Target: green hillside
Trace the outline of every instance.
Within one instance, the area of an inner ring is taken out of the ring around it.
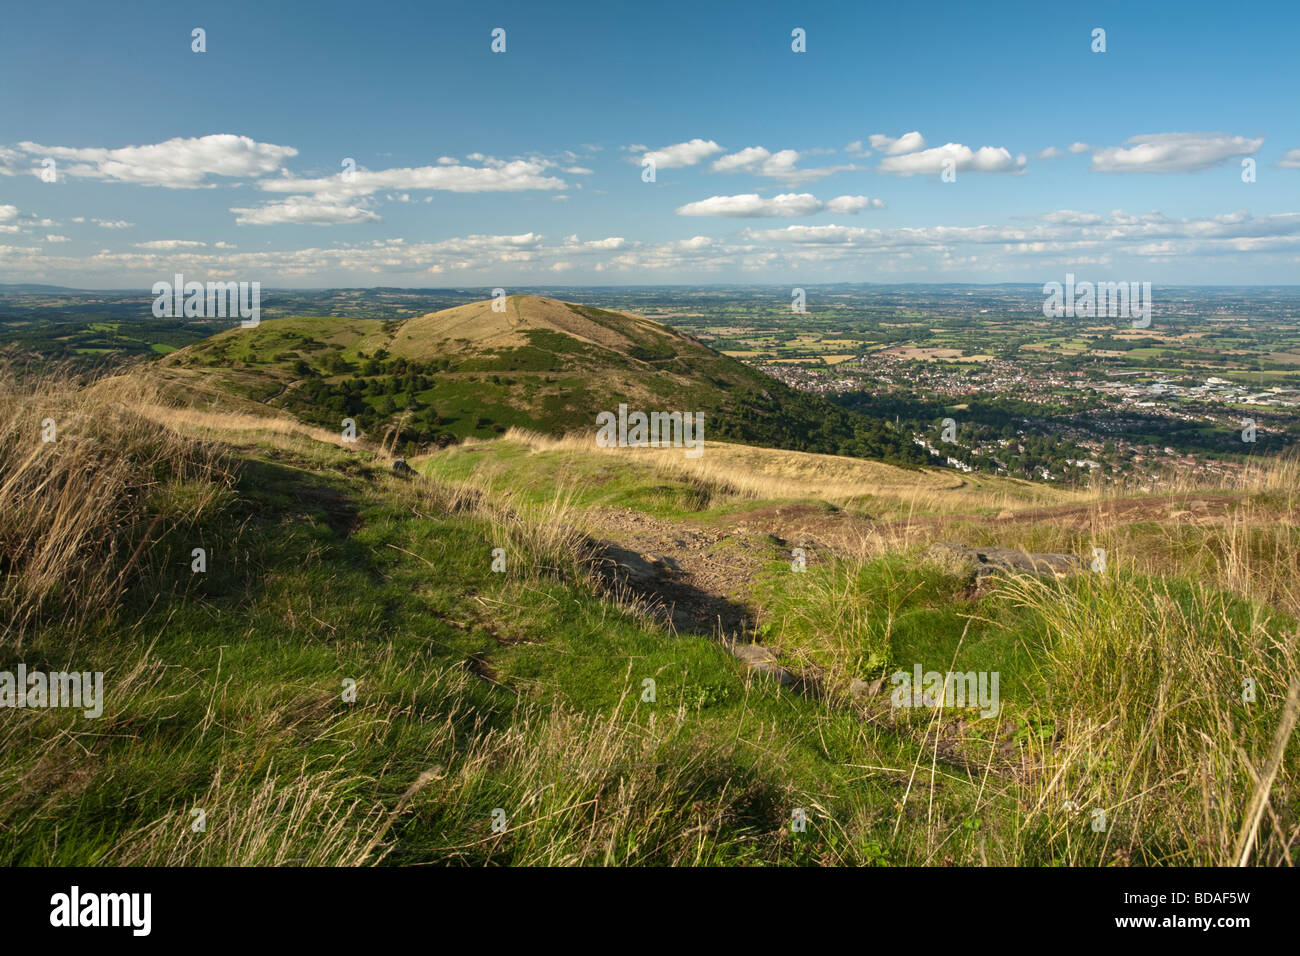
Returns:
[[[594,429],[596,412],[627,404],[630,410],[705,412],[705,437],[786,449],[868,457],[908,464],[924,464],[924,455],[908,440],[865,414],[839,409],[823,399],[798,392],[668,326],[631,315],[530,296],[504,299],[505,311],[494,311],[489,300],[398,322],[317,317],[266,320],[254,329],[232,329],[169,356],[160,363],[165,369],[205,371],[204,379],[237,395],[291,412],[303,420],[336,429],[343,418],[353,418],[362,432],[379,438],[395,429],[399,446],[409,454],[469,437],[495,437],[516,426],[555,435]]]
[[[519,436],[443,449],[411,461],[417,474],[398,475],[374,449],[313,438],[286,417],[215,413],[168,405],[133,373],[83,389],[73,382],[23,386],[0,378],[0,483],[17,503],[0,516],[0,669],[102,672],[101,714],[60,706],[7,711],[0,755],[0,860],[8,865],[1220,865],[1295,865],[1297,750],[1275,743],[1296,712],[1300,494],[1293,461],[1239,489],[1001,509],[1019,484],[935,487],[919,502],[897,487],[902,520],[817,500],[845,464],[807,455],[798,496],[738,486],[729,472],[667,470],[648,456]],[[1105,549],[1106,568],[1039,575],[971,566],[951,542],[1081,556]],[[898,673],[998,674],[996,700],[939,706],[895,695]],[[856,500],[884,490],[890,466],[865,463]],[[61,437],[32,454],[32,423],[51,415]],[[733,450],[712,445],[701,462],[726,461]],[[944,495],[972,512],[944,513]]]

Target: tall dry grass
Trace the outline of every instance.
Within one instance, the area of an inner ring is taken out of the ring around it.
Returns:
[[[1232,607],[1224,593],[1203,584],[1174,587],[1168,580],[1120,573],[1091,576],[1083,586],[1028,577],[1007,578],[998,584],[995,597],[1032,612],[1042,624],[1046,656],[1039,675],[1041,710],[1056,722],[1055,742],[1034,755],[1033,771],[1022,777],[1021,803],[1027,809],[1019,828],[1025,842],[1074,834],[1081,838],[1067,843],[1062,863],[1111,862],[1235,865],[1240,856],[1239,838],[1275,743],[1275,728],[1294,717],[1289,688],[1300,670],[1300,644],[1293,633],[1279,636],[1276,622],[1261,608]],[[1300,754],[1294,748],[1279,765],[1272,793],[1275,808],[1253,848],[1259,863],[1289,864],[1300,829],[1295,810]],[[1076,827],[1079,812],[1103,811],[1107,826],[1092,839]]]
[[[363,866],[383,863],[544,865],[698,865],[724,861],[740,843],[773,830],[780,818],[773,812],[778,788],[734,740],[702,741],[694,737],[683,709],[647,717],[628,693],[605,713],[580,713],[562,705],[520,704],[506,724],[497,725],[472,702],[472,676],[459,666],[420,674],[418,693],[403,692],[396,703],[378,701],[365,708],[365,721],[343,714],[312,725],[314,734],[340,735],[363,728],[358,745],[379,753],[400,743],[400,758],[370,776],[347,771],[341,763],[273,765],[231,759],[215,766],[207,786],[123,834],[102,850],[102,862],[117,865],[254,865]],[[762,762],[770,773],[783,757],[778,748]],[[204,810],[202,830],[195,830],[194,809]],[[381,796],[397,782],[405,788],[391,797]],[[419,738],[402,726],[418,720]],[[391,675],[371,679],[383,686]]]
[[[0,641],[17,642],[36,621],[53,616],[71,626],[93,617],[110,618],[119,596],[139,569],[142,554],[169,522],[192,520],[220,501],[232,479],[223,456],[214,446],[180,436],[140,413],[138,391],[88,388],[60,370],[35,372],[10,364],[0,365],[0,573]],[[180,510],[168,515],[150,506],[159,491],[184,486],[186,494],[163,496]]]
[[[548,866],[597,865],[709,865],[733,857],[738,845],[776,828],[780,811],[772,812],[778,788],[760,775],[735,740],[705,741],[690,734],[686,711],[636,720],[634,700],[626,694],[607,714],[581,714],[561,705],[546,709],[529,705],[507,728],[482,731],[455,764],[437,770],[411,805],[411,812],[458,839],[429,849],[434,861]],[[494,832],[492,810],[498,807],[505,812],[502,831]],[[779,763],[782,755],[776,750],[763,763],[770,769]]]
[[[703,482],[715,489],[718,500],[748,501],[815,498],[833,504],[907,513],[946,514],[1040,504],[1088,501],[1089,492],[1064,489],[1017,480],[967,476],[932,468],[910,469],[875,461],[830,455],[795,452],[706,440],[699,458],[686,458],[682,448],[631,447],[598,447],[589,435],[554,437],[512,427],[502,439],[521,443],[535,452],[562,452],[619,456],[664,477]]]

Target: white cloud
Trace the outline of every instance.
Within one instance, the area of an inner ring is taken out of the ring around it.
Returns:
[[[1229,159],[1257,152],[1264,142],[1263,138],[1253,139],[1221,133],[1168,133],[1132,137],[1121,147],[1102,148],[1095,151],[1092,158],[1092,170],[1100,172],[1178,173],[1203,170],[1220,165]]]
[[[1080,225],[1094,225],[1105,221],[1101,215],[1084,213],[1072,210],[1057,210],[1039,217],[1044,221],[1057,224]]]
[[[746,239],[766,241],[787,241],[801,243],[852,243],[874,236],[883,236],[883,231],[835,225],[811,226],[793,225],[780,229],[758,230],[748,230],[743,234]]]
[[[16,175],[20,170],[20,164],[22,160],[21,154],[17,151],[10,148],[0,147],[0,175]]]
[[[1077,140],[1068,147],[1068,151],[1073,154],[1080,154],[1088,151],[1091,147],[1086,143]]]
[[[712,171],[722,173],[738,173],[745,172],[764,177],[777,179],[792,184],[823,178],[845,170],[858,169],[853,165],[846,165],[800,169],[796,167],[802,155],[792,148],[773,153],[761,146],[744,148],[736,153],[721,157],[711,164]]]
[[[61,235],[50,234],[45,236],[45,241],[48,243],[61,243],[70,241],[69,237]]]
[[[871,150],[864,148],[862,140],[857,140],[850,143],[845,147],[845,151],[851,155],[865,158],[871,155]]]
[[[1130,214],[1118,209],[1104,216],[1062,209],[1039,217],[1039,222],[1028,225],[939,226],[874,229],[836,225],[815,226],[793,225],[777,229],[748,229],[741,234],[746,241],[786,244],[823,249],[822,256],[837,257],[835,249],[892,251],[920,247],[942,252],[960,244],[982,247],[981,256],[991,256],[991,247],[1024,255],[1062,254],[1079,263],[1083,255],[1120,252],[1144,256],[1143,250],[1174,250],[1179,255],[1221,255],[1229,253],[1300,250],[1300,212],[1256,217],[1243,211],[1196,219],[1173,219],[1158,212]]]
[[[750,147],[733,154],[719,158],[711,165],[712,171],[725,173],[748,172],[762,176],[785,179],[797,174],[796,165],[799,159],[799,153],[792,149],[781,150],[774,154],[762,147]]]
[[[288,176],[261,180],[258,185],[264,191],[309,194],[338,203],[364,196],[383,190],[446,191],[459,193],[502,192],[563,189],[566,185],[563,180],[545,174],[548,162],[540,160],[523,160],[503,161],[473,153],[470,158],[482,166],[448,165],[372,170],[358,168],[345,179],[343,173],[328,177],[304,179]]]
[[[156,250],[173,250],[191,248],[202,248],[206,246],[206,242],[190,240],[154,240],[132,244],[137,248]]]
[[[840,196],[825,202],[808,193],[788,193],[766,198],[755,193],[727,196],[716,196],[677,207],[676,214],[686,216],[709,216],[735,218],[787,217],[801,217],[824,211],[843,213],[856,213],[862,209],[883,207],[883,202],[863,196]]]
[[[1300,148],[1288,150],[1275,165],[1281,168],[1300,169]]]
[[[877,167],[878,172],[908,177],[919,174],[936,174],[941,172],[948,161],[952,162],[956,171],[999,173],[1004,172],[1019,172],[1025,165],[1025,158],[1022,154],[1014,158],[1005,147],[985,147],[975,150],[961,144],[949,143],[943,146],[912,153],[885,157]]]
[[[134,227],[134,223],[123,220],[106,220],[95,218],[90,220],[103,229],[121,229]]]
[[[0,205],[0,232],[9,233],[29,232],[34,229],[53,227],[62,224],[50,218],[39,217],[32,214],[22,214],[15,205]],[[51,238],[47,237],[47,241],[63,241],[61,237]]]
[[[575,234],[565,238],[564,242],[566,253],[594,253],[620,250],[632,245],[625,237],[609,237],[599,240],[583,241]]]
[[[1059,158],[1065,154],[1063,152],[1054,146],[1049,146],[1038,153],[1036,158],[1043,159],[1052,159]]]
[[[275,201],[251,208],[233,208],[229,211],[237,214],[236,223],[242,225],[268,225],[291,224],[330,225],[378,221],[380,217],[372,211],[359,206],[304,196],[292,196],[283,200]]]
[[[779,220],[759,222],[730,236],[697,236],[662,242],[640,242],[620,235],[586,240],[574,234],[552,241],[536,231],[513,235],[469,235],[428,242],[412,242],[391,238],[290,249],[259,248],[248,252],[212,241],[207,247],[173,245],[171,240],[157,240],[119,251],[105,249],[91,255],[59,255],[60,246],[32,239],[23,245],[0,245],[0,276],[86,285],[92,280],[140,282],[168,271],[177,263],[213,274],[246,274],[288,285],[351,282],[387,285],[419,284],[429,275],[454,276],[458,282],[481,284],[523,283],[562,271],[572,275],[751,276],[759,277],[825,275],[829,282],[846,275],[909,273],[919,277],[964,269],[968,275],[1022,280],[1042,274],[1057,278],[1086,264],[1120,269],[1115,278],[1142,277],[1143,264],[1197,258],[1196,269],[1216,259],[1235,261],[1246,254],[1266,257],[1259,261],[1292,268],[1300,258],[1300,212],[1257,217],[1243,211],[1193,218],[1174,218],[1155,212],[1055,210],[1034,217],[960,226],[940,225],[870,228],[843,223],[779,225]],[[24,232],[32,231],[28,215],[0,206],[0,213]],[[862,197],[840,197],[847,207],[862,207]]]
[[[799,156],[794,150],[784,151],[780,159],[772,164],[773,154],[764,147],[748,147],[737,152],[720,158],[712,163],[712,171],[725,173],[740,172],[761,172],[765,164],[770,163],[773,169],[780,163],[791,167]]]
[[[297,150],[291,147],[260,143],[248,137],[229,134],[214,134],[195,138],[175,138],[161,143],[112,149],[47,146],[31,142],[20,142],[17,147],[34,158],[52,158],[59,161],[59,175],[176,188],[195,188],[210,184],[204,182],[208,176],[253,177],[269,175],[279,170],[286,159],[297,155]]]
[[[883,201],[859,195],[855,196],[845,195],[828,200],[825,208],[832,213],[855,214],[863,209],[884,207]]]
[[[883,134],[872,134],[869,138],[872,147],[889,155],[899,155],[914,152],[925,147],[926,143],[920,131],[913,131],[904,134],[896,139]]]
[[[723,152],[723,148],[713,141],[696,138],[689,141],[649,151],[645,151],[638,162],[642,162],[646,159],[652,159],[656,169],[667,169],[680,168],[694,165],[718,153]]]

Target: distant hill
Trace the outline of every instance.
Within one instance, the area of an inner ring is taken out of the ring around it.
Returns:
[[[494,311],[491,299],[394,322],[317,317],[265,320],[253,329],[231,329],[167,356],[159,365],[183,379],[201,372],[206,382],[250,400],[287,409],[302,419],[334,427],[346,416],[372,436],[398,426],[401,442],[445,444],[466,437],[492,437],[516,426],[556,435],[595,428],[595,414],[626,404],[630,410],[705,412],[705,437],[794,450],[859,456],[913,464],[925,463],[923,452],[884,423],[794,390],[668,326],[637,316],[530,295],[506,297],[503,311]]]
[[[31,284],[12,284],[0,283],[0,294],[31,294],[54,293],[68,293],[86,291],[78,289],[53,285]]]

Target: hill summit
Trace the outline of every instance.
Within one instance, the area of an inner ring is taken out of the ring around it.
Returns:
[[[231,329],[166,357],[159,365],[195,385],[199,376],[226,393],[287,410],[305,420],[335,428],[345,416],[376,437],[394,429],[408,454],[429,443],[442,445],[467,437],[492,437],[516,426],[554,435],[595,430],[597,413],[624,406],[645,412],[705,412],[709,438],[795,450],[880,458],[902,463],[923,463],[923,454],[881,422],[795,390],[669,326],[638,316],[539,296],[519,295],[467,304],[397,322],[324,317],[269,319],[252,329]]]
[[[704,348],[699,343],[660,323],[627,313],[597,309],[545,297],[518,295],[506,298],[480,301],[407,320],[394,340],[393,353],[419,357],[432,345],[443,351],[506,350],[532,344],[534,332],[555,332],[594,346],[645,360],[662,359],[681,348]]]

